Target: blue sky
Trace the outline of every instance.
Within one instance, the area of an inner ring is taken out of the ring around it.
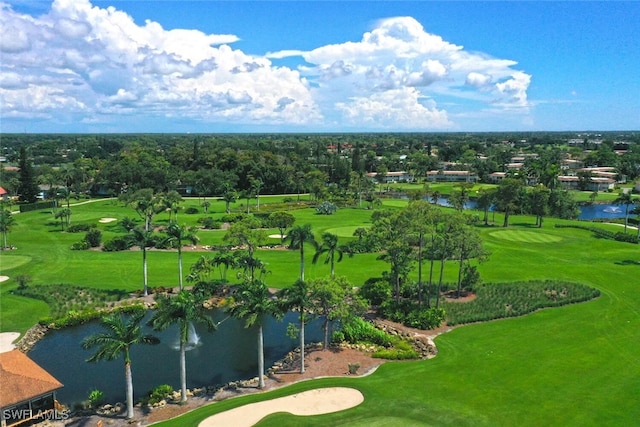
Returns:
[[[53,2],[26,0],[0,2],[0,132],[330,132],[640,130],[640,44],[639,40],[640,2],[558,2],[306,1],[119,1],[57,0]]]

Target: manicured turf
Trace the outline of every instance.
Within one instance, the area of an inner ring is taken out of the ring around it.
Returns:
[[[581,283],[601,289],[602,297],[590,302],[540,311],[524,317],[459,327],[435,339],[440,355],[428,361],[386,363],[370,376],[359,378],[323,379],[301,383],[269,393],[229,400],[208,406],[162,425],[193,426],[210,414],[242,404],[323,386],[347,386],[359,388],[365,396],[365,402],[357,408],[322,416],[300,418],[277,413],[259,424],[266,426],[386,425],[589,426],[635,426],[640,416],[640,294],[640,246],[595,238],[590,231],[552,226],[566,221],[546,219],[542,231],[532,227],[535,218],[513,216],[508,231],[496,226],[480,227],[485,245],[490,252],[489,260],[480,264],[479,269],[485,282],[555,279]],[[107,253],[95,251],[70,251],[68,246],[82,238],[82,234],[60,233],[50,214],[37,213],[19,214],[9,240],[19,248],[8,255],[2,254],[3,273],[12,277],[24,273],[33,277],[32,286],[59,282],[105,288],[137,289],[141,287],[141,254],[137,252]],[[13,279],[0,284],[1,329],[23,331],[48,311],[41,302],[18,298],[6,292],[17,284]],[[341,209],[333,216],[319,216],[311,208],[293,212],[300,224],[311,223],[317,235],[336,227],[367,226],[371,211]],[[263,250],[257,256],[267,262],[273,273],[265,277],[269,286],[282,287],[296,281],[299,264],[297,251]],[[389,268],[370,254],[345,259],[335,267],[338,274],[346,276],[357,285]],[[175,252],[151,251],[149,261],[150,275],[153,286],[177,281],[177,258]],[[96,222],[103,217],[136,216],[133,212],[109,201],[75,207],[72,221]],[[313,253],[308,250],[307,274],[311,277],[327,275],[329,266],[309,264]],[[30,256],[30,262],[8,268],[4,266],[5,256]],[[107,239],[117,234],[117,225],[99,224]],[[446,271],[448,281],[455,280],[455,262],[449,262]],[[194,223],[199,215],[180,214],[180,220]],[[186,267],[201,253],[185,252]],[[384,206],[402,207],[407,202],[389,200]],[[209,240],[222,239],[223,232],[211,232]],[[540,239],[547,242],[524,244],[520,239]],[[222,204],[215,202],[216,215],[221,215]],[[501,224],[502,218],[497,214],[496,223]]]
[[[552,235],[542,232],[538,232],[518,230],[501,230],[490,233],[491,237],[497,238],[499,239],[525,243],[553,243],[562,240],[562,237]]]

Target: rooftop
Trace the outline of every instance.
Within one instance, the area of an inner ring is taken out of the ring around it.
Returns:
[[[18,350],[14,350],[0,354],[0,375],[2,387],[2,393],[0,393],[0,407],[6,407],[47,393],[62,388],[63,384],[61,383],[22,352]]]

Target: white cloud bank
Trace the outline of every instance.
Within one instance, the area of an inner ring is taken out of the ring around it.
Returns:
[[[105,9],[93,6],[86,0],[55,0],[48,14],[38,17],[17,13],[9,6],[0,4],[0,54],[0,97],[2,119],[39,119],[59,122],[76,121],[117,125],[120,118],[133,116],[148,121],[151,132],[155,120],[180,118],[200,123],[238,123],[247,125],[306,126],[315,129],[337,125],[366,129],[449,129],[458,125],[437,102],[442,96],[479,101],[496,111],[517,110],[526,113],[528,108],[527,92],[531,76],[512,67],[517,63],[468,52],[428,32],[413,18],[401,17],[382,20],[359,41],[319,47],[311,51],[281,51],[262,56],[250,55],[229,46],[239,39],[233,35],[206,34],[197,30],[165,30],[159,23],[148,21],[142,26],[136,24],[130,16],[111,7]],[[274,65],[272,59],[301,56],[308,64],[297,69]]]

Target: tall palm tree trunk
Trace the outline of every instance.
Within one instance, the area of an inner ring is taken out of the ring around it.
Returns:
[[[142,249],[143,255],[143,280],[144,292],[144,296],[148,296],[148,279],[147,258],[146,247],[144,244]]]
[[[179,278],[179,288],[181,292],[183,289],[183,274],[182,261],[182,257],[181,242],[179,242],[178,252],[178,256]]]
[[[186,376],[186,353],[185,344],[181,338],[180,347],[180,369],[181,391],[181,402],[187,402]]]
[[[301,363],[300,372],[301,374],[305,373],[305,330],[304,311],[301,306],[300,319],[300,344],[301,358],[300,356]]]
[[[446,259],[442,257],[440,269],[440,273],[438,285],[436,295],[436,308],[439,308],[440,297],[443,278],[444,267],[445,265]]]
[[[304,242],[300,242],[300,280],[303,281],[304,281]]]
[[[328,339],[329,333],[329,318],[325,316],[324,322],[323,323],[324,339],[323,346],[323,350],[325,350],[328,348],[328,344],[329,338]]]
[[[423,306],[422,305],[422,294],[423,290],[422,279],[422,245],[423,247],[422,240],[422,235],[421,233],[419,238],[418,259],[418,299],[419,307]]]
[[[264,376],[264,352],[263,331],[262,324],[259,324],[258,329],[258,388],[261,389],[265,387]]]
[[[126,361],[125,366],[126,392],[127,408],[127,418],[131,419],[134,417],[133,394],[133,384],[132,380],[131,363]]]

